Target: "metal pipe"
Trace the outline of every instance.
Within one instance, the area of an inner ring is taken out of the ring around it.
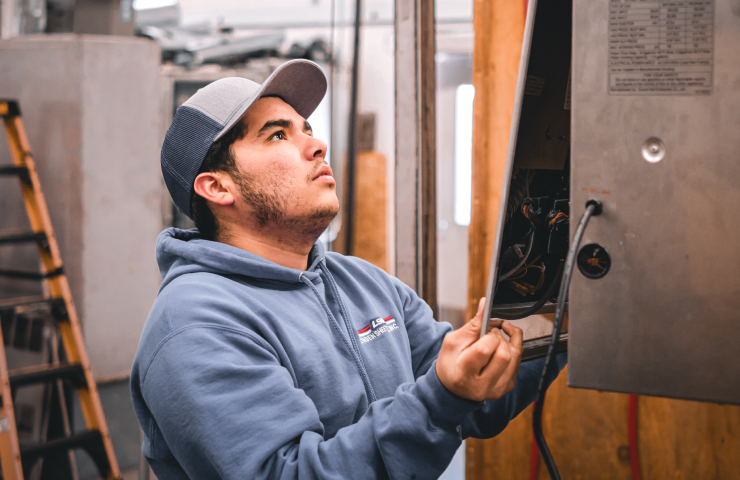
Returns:
[[[352,255],[353,251],[355,203],[355,166],[357,151],[357,113],[358,93],[359,59],[360,30],[361,24],[362,4],[361,0],[356,0],[355,9],[354,39],[350,107],[346,174],[347,182],[346,181],[347,189],[346,193],[347,205],[346,221],[343,227],[346,233],[346,247],[345,251],[347,255]]]
[[[434,0],[396,0],[395,16],[396,70],[396,166],[395,172],[396,276],[414,289],[431,307],[436,312],[437,308],[436,245],[436,189],[435,112],[436,96],[434,51],[435,37]]]

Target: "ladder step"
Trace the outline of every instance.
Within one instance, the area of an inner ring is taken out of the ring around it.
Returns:
[[[56,453],[64,453],[69,450],[82,448],[88,453],[95,463],[102,478],[108,478],[111,471],[111,468],[103,445],[103,438],[99,430],[91,430],[71,435],[70,437],[57,439],[48,441],[42,444],[24,445],[20,445],[21,460],[24,465],[31,465],[40,457]]]
[[[45,248],[48,248],[47,236],[46,236],[45,232],[34,232],[11,234],[3,234],[4,232],[0,231],[0,245],[24,243],[37,243],[41,245]]]
[[[64,310],[65,306],[63,298],[50,298],[42,296],[27,296],[0,300],[0,312],[11,311],[27,313],[39,310],[60,309]]]
[[[30,176],[28,168],[24,167],[19,167],[11,165],[0,166],[0,176],[16,176],[20,178],[25,184],[30,184]]]
[[[8,372],[11,388],[18,388],[24,386],[48,382],[59,379],[66,380],[75,388],[85,388],[87,384],[83,368],[80,364],[53,363],[33,366],[19,369],[9,370]]]
[[[18,101],[14,99],[0,99],[0,117],[9,117],[20,116],[21,114],[20,106]]]
[[[61,267],[57,269],[47,273],[32,272],[13,270],[8,270],[0,269],[0,277],[13,278],[21,280],[34,280],[39,281],[64,274],[63,268]]]

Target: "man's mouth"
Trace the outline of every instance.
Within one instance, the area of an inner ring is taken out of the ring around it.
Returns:
[[[331,166],[324,164],[319,169],[314,176],[312,180],[318,180],[320,179],[326,181],[330,181],[328,180],[334,181]]]

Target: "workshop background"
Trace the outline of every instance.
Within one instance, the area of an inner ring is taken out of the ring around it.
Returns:
[[[158,151],[176,109],[201,87],[218,78],[237,75],[261,82],[280,64],[294,57],[318,61],[329,78],[329,93],[309,120],[316,136],[326,141],[343,209],[321,239],[330,249],[362,257],[410,284],[434,307],[438,319],[460,326],[473,316],[479,298],[485,296],[496,228],[528,5],[527,0],[208,0],[0,0],[0,98],[17,98],[84,334],[85,343],[119,465],[126,479],[155,478],[141,458],[141,435],[129,394],[129,374],[139,337],[160,281],[153,250],[158,233],[168,227],[192,228],[192,223],[172,205],[161,177]],[[567,388],[565,371],[549,391],[543,429],[564,479],[740,479],[740,407],[708,403]],[[467,440],[442,479],[543,479],[549,477],[533,443],[531,407],[494,440]],[[0,178],[0,232],[28,230],[21,189],[12,178]],[[14,398],[19,437],[40,435],[44,403],[41,389]],[[38,269],[36,246],[0,246],[1,268]],[[38,283],[0,277],[0,300],[46,293]],[[10,370],[39,359],[20,341],[4,338]],[[95,466],[84,453],[73,457],[79,479],[96,478]],[[73,428],[84,428],[77,398],[71,395]],[[38,478],[73,478],[57,468],[37,470]],[[12,163],[5,140],[0,140],[0,166]],[[529,320],[533,332],[552,320],[552,315]]]

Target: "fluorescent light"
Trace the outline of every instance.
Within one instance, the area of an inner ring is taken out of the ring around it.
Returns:
[[[167,7],[172,6],[177,4],[177,0],[133,0],[133,6],[134,10],[143,10],[150,9]]]
[[[473,115],[473,102],[475,90],[472,84],[462,84],[457,87],[455,106],[455,141],[454,174],[455,189],[454,194],[454,220],[456,224],[463,226],[469,226],[471,217],[472,189],[472,137]]]

